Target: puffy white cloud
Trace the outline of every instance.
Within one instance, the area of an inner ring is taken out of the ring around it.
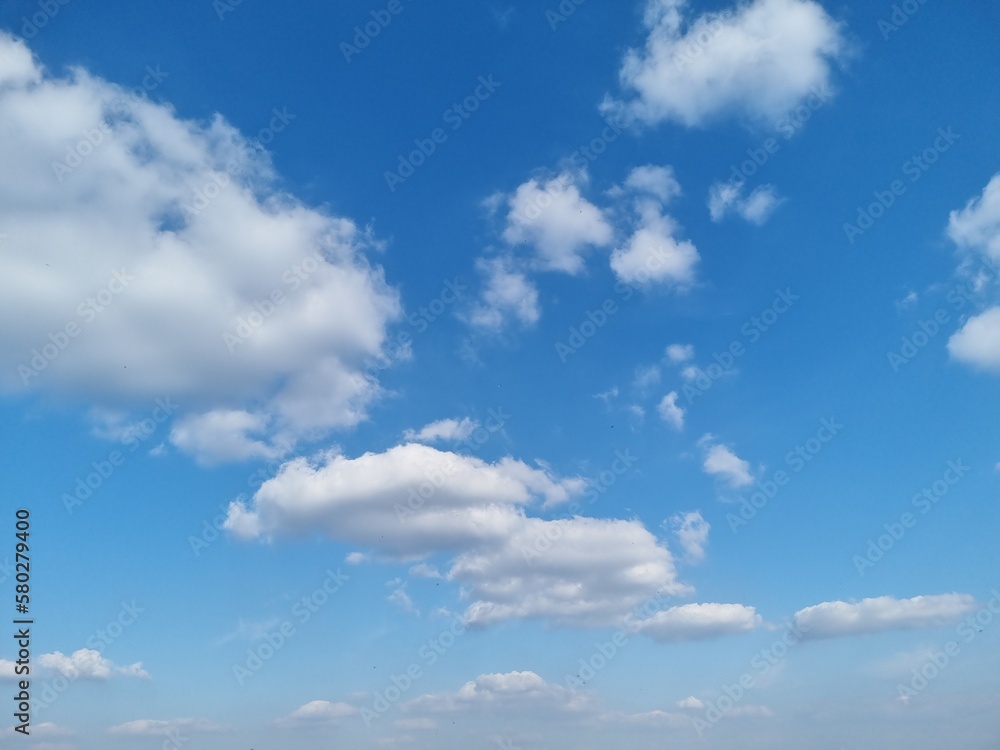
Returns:
[[[419,615],[419,611],[414,604],[411,598],[406,591],[404,586],[399,586],[387,597],[387,601],[391,602],[401,610],[408,613]]]
[[[655,283],[669,283],[683,287],[693,283],[695,268],[700,259],[698,251],[690,241],[675,239],[679,227],[670,216],[663,215],[658,205],[650,200],[639,204],[640,224],[624,246],[616,248],[612,253],[610,263],[612,269],[620,280],[630,284],[647,285]]]
[[[706,473],[719,478],[735,489],[752,484],[754,480],[750,470],[750,463],[739,458],[729,447],[721,444],[709,446],[703,464],[703,469]]]
[[[1000,372],[1000,306],[994,306],[977,315],[970,317],[959,330],[950,337],[947,346],[950,355],[954,359],[985,370]]]
[[[705,547],[707,543],[710,530],[710,525],[697,510],[689,512],[676,514],[670,518],[669,525],[671,531],[675,534],[688,562],[697,563],[703,561],[705,554]]]
[[[1000,172],[992,177],[980,196],[971,200],[963,209],[951,212],[949,221],[948,234],[953,241],[960,246],[977,250],[985,253],[995,259],[1000,260]]]
[[[305,704],[286,716],[276,720],[276,724],[287,727],[314,724],[338,724],[341,719],[359,714],[359,709],[352,705],[342,702],[333,702],[322,700],[314,700]]]
[[[537,286],[522,272],[516,269],[511,259],[501,258],[479,258],[476,263],[476,268],[485,279],[480,298],[465,315],[465,320],[473,327],[491,332],[501,331],[512,320],[526,326],[534,325],[540,317]]]
[[[405,444],[381,453],[367,453],[354,459],[331,453],[313,462],[301,456],[284,464],[275,476],[258,489],[249,506],[238,502],[231,503],[226,527],[239,536],[246,537],[324,533],[330,537],[372,547],[383,554],[397,556],[422,555],[440,551],[458,551],[486,541],[502,539],[521,523],[520,507],[538,500],[560,504],[583,491],[583,479],[558,479],[547,472],[508,457],[491,465],[479,458],[459,455],[418,444]]]
[[[633,609],[659,594],[668,595],[687,593],[691,589],[678,581],[671,552],[637,521],[611,520],[576,517],[549,521],[524,517],[500,543],[486,545],[462,554],[455,561],[447,577],[465,585],[472,601],[464,617],[468,623],[483,625],[514,618],[537,618],[556,624],[597,627],[621,624]]]
[[[822,638],[943,626],[956,622],[963,616],[975,610],[976,603],[973,597],[963,594],[953,593],[941,595],[921,596],[902,600],[887,596],[866,599],[852,603],[841,601],[826,602],[799,610],[794,617],[795,625],[802,630],[808,638]]]
[[[161,720],[141,719],[113,726],[108,729],[109,733],[138,736],[161,736],[169,734],[177,735],[187,733],[213,733],[229,731],[231,728],[205,719],[183,718],[169,720]]]
[[[182,450],[197,456],[199,463],[206,464],[253,459],[277,459],[287,454],[291,447],[272,444],[252,436],[266,436],[270,419],[266,414],[258,413],[254,414],[241,410],[214,410],[208,413],[185,416],[172,427],[170,438],[172,443]]]
[[[687,0],[647,0],[645,24],[649,32],[644,49],[628,51],[619,72],[621,86],[632,98],[622,101],[606,100],[604,110],[624,110],[625,114],[651,125],[668,119],[692,127],[731,113],[772,124],[815,90],[828,87],[831,62],[843,55],[846,45],[838,24],[814,0],[753,0],[719,12],[711,12],[686,20]]]
[[[630,629],[658,641],[669,642],[710,638],[752,631],[761,625],[762,620],[753,607],[737,604],[695,603],[673,607],[656,613],[644,619],[629,621]]]
[[[204,124],[182,119],[168,106],[133,97],[122,88],[75,68],[66,78],[46,74],[21,42],[0,32],[0,156],[6,177],[0,187],[0,226],[6,234],[0,289],[0,316],[19,321],[0,332],[0,389],[7,392],[35,392],[82,399],[104,407],[133,411],[161,396],[174,397],[191,416],[175,437],[187,451],[207,450],[207,461],[274,454],[277,444],[356,424],[380,390],[364,373],[366,360],[383,358],[387,326],[401,316],[399,297],[367,257],[375,241],[351,221],[305,205],[279,189],[268,158],[219,116]],[[243,416],[246,430],[234,416],[253,403],[254,413]],[[247,436],[263,423],[268,435]]]
[[[779,198],[773,185],[763,185],[758,187],[747,197],[743,197],[743,188],[730,182],[715,182],[710,189],[708,205],[711,217],[714,222],[719,222],[730,213],[735,213],[747,221],[759,226],[766,222],[773,212],[783,201]]]
[[[663,397],[658,406],[658,411],[661,418],[668,424],[672,425],[675,429],[679,430],[683,429],[685,414],[685,410],[677,404],[678,396],[677,391],[672,391]]]
[[[634,192],[652,195],[665,205],[681,194],[681,187],[674,174],[672,167],[668,166],[661,166],[647,165],[633,169],[628,176],[624,184],[625,188]]]
[[[661,378],[661,373],[659,367],[655,365],[643,366],[637,368],[633,382],[633,387],[640,391],[644,392],[648,391],[651,387],[659,383]]]
[[[465,417],[460,420],[450,418],[436,421],[425,426],[420,431],[406,430],[404,436],[408,441],[417,442],[460,441],[467,439],[479,425],[476,421]]]
[[[91,649],[79,649],[70,655],[66,655],[58,651],[48,654],[43,654],[38,657],[38,662],[42,667],[57,672],[68,679],[85,679],[106,680],[116,676],[149,678],[149,674],[142,668],[141,661],[125,666],[118,666],[102,656],[99,651]]]
[[[666,357],[674,364],[679,364],[691,360],[694,356],[694,349],[693,345],[687,344],[672,344],[667,346],[665,353]]]
[[[573,275],[581,273],[584,269],[584,253],[591,248],[609,246],[613,239],[613,230],[601,210],[582,196],[575,177],[569,173],[563,173],[558,176],[543,182],[531,179],[519,186],[509,200],[509,211],[503,237],[510,244],[530,244],[535,251],[533,262],[541,270],[558,271]]]
[[[694,696],[690,696],[675,703],[677,707],[683,709],[696,710],[703,709],[705,706],[704,702]]]

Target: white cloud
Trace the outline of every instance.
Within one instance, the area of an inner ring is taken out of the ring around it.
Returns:
[[[729,447],[721,444],[709,446],[703,464],[703,468],[706,473],[721,479],[734,489],[746,486],[753,483],[753,477],[750,471],[750,463],[739,458]]]
[[[803,609],[795,613],[794,619],[797,627],[802,629],[808,638],[822,638],[873,633],[894,630],[903,630],[945,626],[957,621],[963,616],[975,610],[976,604],[974,598],[968,595],[953,593],[943,595],[921,596],[902,600],[887,596],[866,599],[853,603],[841,601],[826,602]]]
[[[195,733],[213,733],[229,731],[229,727],[215,723],[205,719],[180,718],[169,720],[153,720],[147,719],[137,720],[113,726],[108,729],[109,733],[139,736],[161,736],[171,734],[176,735],[190,732]]]
[[[342,702],[333,702],[322,700],[314,700],[298,708],[290,714],[275,721],[276,725],[288,727],[315,724],[338,724],[341,719],[359,714],[359,709],[352,705]]]
[[[984,252],[995,260],[1000,260],[1000,172],[992,177],[980,196],[971,200],[962,210],[950,212],[948,235],[959,246]]]
[[[402,315],[398,294],[386,284],[382,270],[366,259],[375,242],[351,221],[305,205],[280,190],[268,158],[219,116],[205,124],[183,120],[168,106],[130,97],[124,89],[76,69],[65,78],[44,74],[22,43],[0,32],[0,153],[5,179],[0,187],[0,225],[5,233],[4,272],[0,278],[0,315],[19,322],[0,333],[0,390],[18,393],[28,391],[84,400],[106,408],[135,411],[158,397],[173,397],[189,415],[211,415],[188,422],[177,438],[190,451],[209,449],[209,460],[274,453],[273,441],[264,436],[252,439],[232,425],[232,416],[254,403],[253,417],[282,443],[357,424],[381,390],[364,375],[365,360],[383,358],[388,326]],[[89,137],[98,143],[71,173],[55,174],[52,166]],[[72,322],[76,333],[54,357],[32,356]],[[216,196],[199,210],[194,204],[197,190]],[[220,451],[212,438],[229,421]]]
[[[404,586],[400,586],[393,591],[386,599],[404,612],[412,614],[419,615],[419,611],[406,591]]]
[[[697,563],[703,561],[705,554],[705,547],[707,543],[710,530],[710,525],[697,510],[689,512],[676,514],[670,518],[669,524],[671,531],[675,534],[688,562]]]
[[[68,656],[58,651],[48,654],[43,654],[38,657],[38,663],[43,667],[54,671],[69,679],[87,679],[106,680],[116,676],[149,678],[149,674],[142,668],[141,661],[125,666],[118,666],[102,656],[99,651],[91,649],[79,649]]]
[[[674,198],[681,194],[681,188],[675,177],[672,167],[647,165],[632,170],[625,181],[625,187],[633,192],[646,193],[655,197],[663,204],[667,204]]]
[[[1000,307],[994,306],[977,315],[970,317],[959,330],[950,337],[947,346],[950,356],[956,360],[989,371],[1000,372]]]
[[[694,696],[690,696],[677,702],[676,704],[677,708],[695,710],[703,709],[705,705],[701,700]]]
[[[465,320],[473,327],[492,332],[498,332],[513,320],[525,326],[535,325],[540,317],[537,286],[523,273],[515,269],[512,260],[501,258],[486,259],[481,258],[476,261],[476,268],[486,279],[478,302],[466,313]]]
[[[367,453],[354,459],[331,453],[314,462],[302,457],[289,461],[256,492],[249,506],[236,502],[231,504],[226,528],[242,538],[281,535],[292,536],[320,532],[334,538],[372,547],[376,551],[393,556],[423,555],[438,551],[461,551],[486,541],[501,540],[521,523],[520,507],[541,500],[548,504],[565,502],[583,491],[583,479],[562,479],[508,457],[492,463],[414,443],[394,447],[383,453]]]
[[[677,364],[691,360],[694,356],[694,349],[693,345],[687,344],[672,344],[667,346],[665,353],[666,356],[672,363]]]
[[[661,373],[659,367],[655,365],[645,367],[638,367],[633,381],[633,387],[640,391],[646,392],[653,386],[659,383],[661,378]]]
[[[291,447],[270,444],[253,436],[267,436],[269,419],[267,414],[254,414],[241,410],[215,410],[207,413],[187,416],[179,420],[171,430],[170,441],[181,450],[196,455],[200,464],[212,464],[230,461],[243,461],[251,459],[277,459],[287,454]]]
[[[591,248],[608,246],[612,242],[613,232],[601,209],[582,197],[573,175],[563,172],[558,177],[542,182],[533,178],[519,186],[509,200],[509,211],[503,237],[510,245],[529,244],[535,249],[534,263],[539,269],[555,271],[576,275],[584,271],[584,253]]]
[[[710,188],[708,205],[711,217],[714,222],[719,222],[728,214],[735,213],[747,221],[759,226],[765,223],[772,213],[783,201],[779,198],[773,185],[762,185],[753,190],[749,196],[744,198],[742,185],[735,185],[730,182],[716,182]]]
[[[632,284],[647,285],[655,283],[669,283],[682,287],[688,286],[693,282],[695,269],[700,259],[697,249],[689,240],[678,241],[674,236],[678,230],[676,222],[670,217],[662,214],[659,207],[655,203],[647,201],[639,205],[639,226],[624,246],[616,248],[612,253],[610,263],[612,269],[620,280]]]
[[[658,411],[661,418],[676,429],[680,431],[684,427],[685,410],[677,404],[678,396],[677,391],[673,391],[662,398],[658,406]]]
[[[420,431],[406,430],[404,436],[408,441],[423,442],[454,441],[462,441],[469,437],[480,424],[469,418],[464,418],[460,420],[448,418],[425,425]]]
[[[830,63],[843,55],[846,45],[838,24],[814,0],[752,0],[727,10],[685,19],[686,0],[647,0],[645,22],[649,34],[644,49],[627,52],[619,73],[622,89],[635,97],[624,101],[606,100],[604,110],[623,110],[628,115],[651,125],[668,119],[691,127],[728,115],[737,115],[772,124],[816,90],[827,88],[830,77]]]
[[[753,607],[738,604],[696,603],[674,607],[655,613],[649,617],[641,620],[631,620],[629,624],[630,629],[658,641],[669,642],[711,638],[752,631],[759,627],[762,620]]]
[[[523,517],[502,540],[462,554],[455,561],[447,577],[465,585],[473,602],[466,610],[465,619],[472,624],[486,625],[511,618],[536,618],[556,624],[590,627],[620,625],[632,610],[659,594],[674,595],[690,592],[690,588],[678,581],[671,552],[637,521],[612,520],[576,517],[549,521]]]

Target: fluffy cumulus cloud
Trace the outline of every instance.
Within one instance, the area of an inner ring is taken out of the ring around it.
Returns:
[[[740,458],[727,446],[720,444],[708,446],[703,463],[703,470],[710,475],[718,478],[727,484],[732,488],[737,489],[752,484],[754,480],[750,470],[750,463]]]
[[[744,198],[742,185],[737,185],[730,182],[715,182],[710,189],[708,205],[711,217],[714,222],[719,222],[728,215],[732,213],[755,225],[763,225],[782,201],[778,196],[773,185],[761,185]]]
[[[407,430],[404,435],[407,440],[413,442],[436,442],[441,441],[448,442],[465,440],[472,434],[479,425],[473,419],[463,418],[461,420],[455,419],[438,420],[425,426],[420,431]]]
[[[149,678],[149,674],[142,668],[141,662],[125,666],[118,666],[102,656],[99,651],[92,649],[80,649],[68,655],[58,651],[38,656],[38,663],[44,668],[57,673],[68,679],[107,680],[117,676]]]
[[[519,186],[508,200],[509,210],[503,235],[504,240],[513,245],[528,244],[533,250],[533,265],[541,270],[558,271],[573,275],[581,273],[585,266],[585,254],[591,249],[608,246],[613,241],[613,230],[602,210],[583,197],[578,183],[585,182],[585,176],[563,173],[549,180],[531,179]]]
[[[950,337],[947,345],[949,353],[954,359],[984,370],[1000,373],[1000,307],[991,307],[985,311],[968,319],[959,330]]]
[[[658,594],[682,594],[690,589],[678,581],[671,552],[637,521],[574,518],[550,521],[532,518],[522,519],[500,543],[481,547],[461,555],[455,561],[447,577],[465,585],[472,601],[464,615],[467,622],[483,625],[511,618],[537,618],[553,623],[596,627],[621,624],[629,612]]]
[[[190,417],[174,436],[181,447],[215,460],[273,455],[289,442],[360,422],[379,389],[364,373],[365,360],[382,357],[387,327],[402,314],[398,296],[368,257],[377,243],[352,221],[308,207],[278,188],[268,157],[219,116],[206,123],[182,119],[171,109],[76,69],[63,78],[47,74],[20,41],[0,32],[0,158],[7,178],[0,187],[0,225],[4,232],[5,273],[0,280],[0,315],[19,322],[0,333],[0,390],[84,398],[101,406],[131,410],[151,408],[155,397],[173,397]]]
[[[987,259],[983,262],[1000,262],[1000,174],[996,174],[990,181],[980,196],[973,199],[962,209],[951,213],[948,228],[948,234],[951,240],[964,250],[982,254]],[[956,360],[983,370],[1000,373],[1000,306],[992,306],[968,318],[959,330],[952,335],[948,342],[948,353]],[[985,288],[981,272],[979,287]],[[995,267],[988,274],[996,277]]]
[[[836,601],[823,603],[805,608],[795,613],[795,624],[810,638],[822,638],[944,626],[952,624],[976,609],[976,603],[973,597],[963,594],[952,593],[943,595],[919,596],[909,599],[898,599],[888,596],[864,599],[859,602]]]
[[[676,537],[680,547],[683,551],[688,562],[697,563],[703,561],[705,556],[705,547],[707,543],[710,530],[710,525],[697,510],[684,513],[676,514],[670,518],[668,525]]]
[[[658,199],[662,204],[666,204],[681,194],[681,187],[674,174],[672,167],[668,166],[646,165],[632,169],[625,182],[625,188],[633,192],[649,194]]]
[[[539,506],[558,506],[580,496],[586,487],[582,479],[557,477],[549,471],[508,457],[493,463],[419,444],[408,444],[354,458],[333,454],[311,461],[302,457],[289,461],[257,491],[249,503],[232,502],[226,524],[231,533],[244,538],[321,534],[367,547],[373,554],[396,559],[413,559],[441,553],[454,555],[442,577],[457,584],[467,602],[463,618],[468,624],[483,626],[509,619],[538,619],[549,623],[587,627],[620,625],[634,608],[656,596],[690,594],[690,588],[678,580],[671,550],[638,521],[574,517],[550,520],[527,516],[527,510]],[[431,569],[424,563],[420,575]],[[406,604],[399,595],[393,601]]]
[[[359,714],[359,709],[352,705],[342,702],[333,702],[322,700],[314,700],[300,707],[288,715],[277,720],[275,724],[288,727],[306,725],[315,725],[319,724],[326,725],[339,723],[344,718]]]
[[[646,285],[656,283],[668,283],[683,287],[693,283],[695,268],[700,259],[698,251],[690,241],[676,238],[679,228],[675,220],[662,213],[659,203],[645,200],[638,205],[639,222],[637,227],[626,242],[612,252],[610,263],[612,269],[620,280],[631,284]]]
[[[717,12],[687,17],[687,0],[648,0],[644,18],[648,34],[644,48],[629,50],[623,61],[619,75],[625,101],[606,100],[605,110],[623,110],[628,115],[650,124],[669,120],[695,127],[723,115],[736,114],[757,121],[774,122],[817,88],[825,87],[830,79],[831,63],[843,55],[846,45],[839,26],[815,0],[754,0]]]
[[[661,418],[665,422],[673,427],[677,430],[683,430],[685,414],[685,410],[677,404],[678,398],[678,392],[672,391],[663,397],[658,405],[658,412]]]
[[[512,323],[528,326],[535,325],[541,316],[537,288],[532,280],[509,258],[479,258],[475,266],[484,280],[479,299],[465,315],[466,322],[476,329],[488,332],[498,332]]]
[[[429,713],[436,714],[481,711],[527,711],[533,713],[555,712],[575,714],[594,710],[597,705],[596,697],[593,693],[573,690],[547,681],[533,671],[516,671],[508,673],[484,674],[466,683],[458,691],[424,695],[402,705],[401,709],[408,713]]]
[[[666,358],[672,363],[679,364],[689,361],[694,358],[694,349],[693,345],[687,344],[672,344],[667,346],[665,353]]]
[[[948,235],[959,246],[984,252],[996,259],[1000,260],[1000,173],[994,175],[979,197],[972,199],[963,209],[951,212],[948,229]]]
[[[646,619],[630,621],[631,629],[658,641],[670,642],[710,638],[752,631],[761,625],[762,620],[753,607],[738,604],[698,603],[678,606],[657,612]]]

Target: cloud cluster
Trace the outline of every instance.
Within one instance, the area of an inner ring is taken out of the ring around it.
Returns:
[[[823,638],[874,633],[895,630],[905,630],[950,625],[976,609],[975,599],[970,595],[953,593],[941,595],[920,596],[902,600],[887,596],[866,599],[852,603],[841,601],[826,602],[799,610],[794,616],[795,625],[810,638]]]
[[[108,408],[137,409],[161,396],[173,397],[187,413],[173,434],[175,444],[210,461],[273,457],[295,441],[359,423],[380,390],[364,373],[365,359],[382,358],[387,326],[401,316],[399,296],[368,258],[377,243],[351,220],[308,207],[278,187],[268,157],[220,117],[204,123],[182,119],[170,107],[133,95],[78,68],[63,78],[47,74],[22,43],[0,32],[0,156],[6,177],[0,187],[0,225],[4,232],[4,273],[0,281],[0,315],[19,322],[0,333],[0,389],[9,392],[34,392],[82,399]]]
[[[625,56],[618,77],[627,98],[622,100],[606,99],[604,110],[617,111],[650,125],[668,120],[695,127],[729,114],[772,125],[813,90],[829,84],[831,63],[845,55],[846,43],[839,26],[814,0],[753,0],[724,11],[706,13],[693,18],[686,17],[687,0],[647,0],[644,23],[649,33],[643,48],[630,50]]]

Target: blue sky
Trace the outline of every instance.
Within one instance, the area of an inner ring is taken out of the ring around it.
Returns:
[[[31,736],[8,710],[0,745],[35,748],[544,748],[549,746],[869,749],[995,748],[998,658],[1000,449],[994,436],[1000,365],[1000,162],[995,35],[1000,13],[991,2],[819,3],[812,0],[569,2],[522,6],[476,0],[446,9],[412,0],[367,4],[216,2],[97,4],[54,0],[0,5],[0,382],[8,543],[0,552],[5,602],[14,599],[14,510],[31,511]],[[16,651],[10,640],[0,651],[3,691],[17,694]]]

